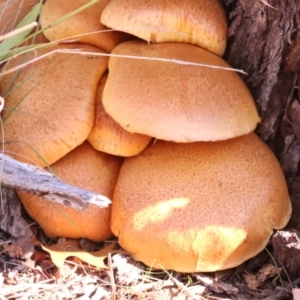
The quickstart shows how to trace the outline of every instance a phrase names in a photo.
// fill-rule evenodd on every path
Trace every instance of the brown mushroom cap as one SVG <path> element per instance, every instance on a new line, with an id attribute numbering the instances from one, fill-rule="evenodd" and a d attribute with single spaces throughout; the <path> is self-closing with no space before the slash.
<path id="1" fill-rule="evenodd" d="M 110 52 L 116 45 L 131 38 L 129 35 L 122 32 L 112 31 L 105 32 L 103 31 L 110 29 L 100 23 L 99 18 L 104 8 L 110 0 L 100 0 L 95 4 L 77 14 L 62 22 L 44 31 L 45 36 L 52 41 L 63 39 L 74 39 L 76 42 L 88 44 L 98 47 L 108 52 Z M 41 25 L 43 29 L 55 21 L 79 8 L 85 4 L 87 4 L 87 0 L 74 0 L 70 1 L 52 0 L 47 0 L 43 7 L 41 15 Z M 94 34 L 89 34 L 92 32 L 98 32 Z M 73 37 L 77 35 L 82 35 L 79 37 Z"/>
<path id="2" fill-rule="evenodd" d="M 25 208 L 28 213 L 42 228 L 49 237 L 86 238 L 95 241 L 102 241 L 112 236 L 110 228 L 111 207 L 105 208 L 100 208 L 92 203 L 87 209 L 82 212 L 77 211 L 74 209 L 57 204 L 40 198 L 35 195 L 20 192 L 18 193 Z M 122 161 L 121 158 L 96 151 L 88 142 L 84 143 L 72 151 L 60 160 L 51 166 L 57 176 L 68 183 L 104 195 L 111 199 Z"/>
<path id="3" fill-rule="evenodd" d="M 13 155 L 18 159 L 30 163 L 34 162 L 42 166 L 53 163 L 82 143 L 87 137 L 92 127 L 94 121 L 95 99 L 96 91 L 99 80 L 107 68 L 107 58 L 97 56 L 87 55 L 55 53 L 25 67 L 11 86 L 10 82 L 16 73 L 11 73 L 2 77 L 0 83 L 0 90 L 5 100 L 5 107 L 3 111 L 5 149 L 7 153 Z M 81 49 L 98 53 L 105 53 L 98 48 L 86 45 L 70 44 L 38 51 L 27 58 L 31 59 L 56 49 Z M 24 55 L 11 60 L 6 66 L 6 70 L 24 62 Z M 8 95 L 6 89 L 10 90 Z"/>
<path id="4" fill-rule="evenodd" d="M 101 79 L 98 86 L 96 97 L 96 103 L 95 118 L 93 127 L 87 139 L 95 149 L 107 153 L 124 157 L 136 155 L 146 148 L 150 141 L 151 137 L 144 135 L 132 133 L 127 132 L 108 115 L 105 111 L 102 102 L 102 95 L 103 91 L 107 78 L 107 73 Z"/>
<path id="5" fill-rule="evenodd" d="M 260 252 L 265 247 L 274 228 L 279 229 L 287 224 L 291 213 L 291 206 L 285 180 L 279 164 L 272 152 L 255 134 L 253 133 L 238 138 L 219 142 L 175 143 L 159 141 L 148 147 L 138 156 L 126 158 L 122 166 L 113 197 L 111 230 L 118 237 L 120 245 L 136 259 L 143 262 L 149 266 L 160 269 L 171 269 L 181 272 L 214 271 L 234 267 Z"/>
<path id="6" fill-rule="evenodd" d="M 254 131 L 259 119 L 253 98 L 241 78 L 233 71 L 190 65 L 185 65 L 162 61 L 131 59 L 119 57 L 110 57 L 109 64 L 109 76 L 103 94 L 103 105 L 108 114 L 127 131 L 143 134 L 161 139 L 179 142 L 212 141 L 233 138 Z M 223 67 L 230 67 L 225 61 L 205 50 L 191 45 L 177 43 L 149 44 L 139 41 L 131 41 L 119 45 L 113 50 L 112 55 L 127 55 L 185 61 Z"/>
<path id="7" fill-rule="evenodd" d="M 137 0 L 133 1 L 121 0 L 115 0 L 109 2 L 103 11 L 101 18 L 101 22 L 107 26 L 127 32 L 137 36 L 149 42 L 178 42 L 194 44 L 222 56 L 226 46 L 227 22 L 226 15 L 223 7 L 219 0 L 184 0 L 186 1 L 174 0 L 171 2 L 160 0 Z"/>

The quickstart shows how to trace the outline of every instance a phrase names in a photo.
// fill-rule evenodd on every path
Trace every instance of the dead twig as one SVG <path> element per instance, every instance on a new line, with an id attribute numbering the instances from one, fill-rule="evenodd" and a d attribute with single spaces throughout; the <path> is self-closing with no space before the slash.
<path id="1" fill-rule="evenodd" d="M 0 153 L 0 163 L 3 164 L 3 168 L 1 176 L 1 182 L 20 191 L 22 191 L 36 194 L 46 200 L 53 201 L 67 207 L 71 207 L 77 210 L 82 211 L 89 207 L 89 204 L 94 204 L 101 208 L 108 206 L 111 202 L 107 197 L 65 183 L 57 178 L 52 174 L 38 167 L 17 161 L 7 155 Z"/>

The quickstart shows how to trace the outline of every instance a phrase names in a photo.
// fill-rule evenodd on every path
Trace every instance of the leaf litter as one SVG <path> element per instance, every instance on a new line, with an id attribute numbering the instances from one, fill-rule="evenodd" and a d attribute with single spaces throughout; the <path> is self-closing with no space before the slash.
<path id="1" fill-rule="evenodd" d="M 214 273 L 196 273 L 188 274 L 152 269 L 134 260 L 120 249 L 114 250 L 117 245 L 114 241 L 102 243 L 93 243 L 92 252 L 83 250 L 78 240 L 53 241 L 44 236 L 44 242 L 52 245 L 42 246 L 33 235 L 33 231 L 43 236 L 42 230 L 35 225 L 28 228 L 32 234 L 27 233 L 27 241 L 34 249 L 30 251 L 33 264 L 28 264 L 23 255 L 26 250 L 21 250 L 25 240 L 17 239 L 13 242 L 1 243 L 0 278 L 1 289 L 0 295 L 9 299 L 18 299 L 25 296 L 29 299 L 40 299 L 40 297 L 58 299 L 209 299 L 292 299 L 291 287 L 294 287 L 293 294 L 295 294 L 299 283 L 296 281 L 289 283 L 282 268 L 278 269 L 274 266 L 272 259 L 263 252 L 238 268 Z M 281 288 L 278 278 L 278 271 L 283 277 L 285 286 Z M 111 256 L 111 269 L 109 269 L 108 259 L 110 251 L 116 251 Z M 115 289 L 112 288 L 112 277 L 114 282 Z M 265 263 L 258 266 L 257 261 Z"/>
<path id="2" fill-rule="evenodd" d="M 70 256 L 75 257 L 83 261 L 100 269 L 107 269 L 107 265 L 103 262 L 107 257 L 109 253 L 125 253 L 125 251 L 119 250 L 113 250 L 115 244 L 114 242 L 103 248 L 97 251 L 93 252 L 87 252 L 81 248 L 78 240 L 69 240 L 62 243 L 55 244 L 50 246 L 45 246 L 41 245 L 43 250 L 47 251 L 50 255 L 53 263 L 60 269 L 62 269 L 64 265 L 65 260 Z"/>

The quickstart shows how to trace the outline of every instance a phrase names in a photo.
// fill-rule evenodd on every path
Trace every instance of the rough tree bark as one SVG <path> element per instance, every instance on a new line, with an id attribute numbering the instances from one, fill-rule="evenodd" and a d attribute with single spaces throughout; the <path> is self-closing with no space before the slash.
<path id="1" fill-rule="evenodd" d="M 261 118 L 261 122 L 256 131 L 259 135 L 271 148 L 279 160 L 284 172 L 288 185 L 293 205 L 292 217 L 289 225 L 300 231 L 300 170 L 299 166 L 300 156 L 300 106 L 297 85 L 300 63 L 300 0 L 294 0 L 285 1 L 279 0 L 267 0 L 271 7 L 259 0 L 221 0 L 228 11 L 229 21 L 228 43 L 225 58 L 231 66 L 246 71 L 249 75 L 241 75 L 251 91 L 256 101 Z"/>

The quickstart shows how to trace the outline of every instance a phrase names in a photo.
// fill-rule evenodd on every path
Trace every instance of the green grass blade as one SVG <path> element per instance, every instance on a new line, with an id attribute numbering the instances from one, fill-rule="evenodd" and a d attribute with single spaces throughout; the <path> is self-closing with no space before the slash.
<path id="1" fill-rule="evenodd" d="M 69 13 L 62 17 L 50 24 L 46 27 L 27 37 L 22 41 L 24 42 L 32 38 L 36 35 L 42 33 L 46 30 L 55 26 L 69 18 L 77 14 L 95 4 L 100 1 L 98 0 L 91 0 L 91 1 L 82 6 L 75 10 L 70 13 Z"/>
<path id="2" fill-rule="evenodd" d="M 2 61 L 6 56 L 8 51 L 14 47 L 22 42 L 23 42 L 24 38 L 29 34 L 32 29 L 28 29 L 16 35 L 10 37 L 6 39 L 0 43 L 0 61 Z M 35 21 L 37 18 L 39 14 L 41 9 L 42 4 L 41 2 L 35 6 L 32 11 L 29 12 L 19 23 L 16 28 L 17 29 L 21 28 Z"/>
<path id="3" fill-rule="evenodd" d="M 16 27 L 16 29 L 20 28 L 31 23 L 36 20 L 40 13 L 42 5 L 42 2 L 40 2 L 22 19 Z"/>
<path id="4" fill-rule="evenodd" d="M 45 43 L 43 44 L 34 44 L 26 46 L 19 47 L 9 50 L 6 54 L 7 58 L 3 59 L 5 60 L 14 56 L 21 53 L 26 53 L 32 51 L 30 50 L 43 49 L 50 47 L 51 47 L 57 43 Z"/>
<path id="5" fill-rule="evenodd" d="M 271 253 L 266 247 L 265 250 L 268 254 L 273 262 L 277 271 L 278 277 L 281 284 L 282 288 L 285 288 L 285 286 L 282 279 L 279 268 L 277 264 L 275 259 Z"/>
<path id="6" fill-rule="evenodd" d="M 77 14 L 91 6 L 97 3 L 100 0 L 91 0 L 91 1 L 82 6 L 68 14 L 62 17 L 50 24 L 45 28 L 38 30 L 34 33 L 27 36 L 30 33 L 31 29 L 22 32 L 6 39 L 0 43 L 0 62 L 11 57 L 16 54 L 20 53 L 21 51 L 17 49 L 12 49 L 15 47 L 33 38 L 39 34 L 52 27 Z M 42 0 L 40 3 L 35 6 L 33 10 L 26 15 L 20 22 L 15 29 L 23 28 L 22 27 L 27 25 L 35 21 L 39 15 L 41 11 L 42 5 Z"/>

